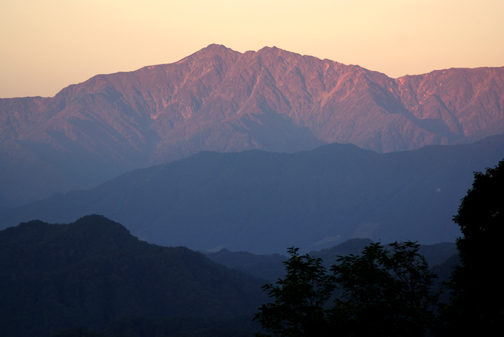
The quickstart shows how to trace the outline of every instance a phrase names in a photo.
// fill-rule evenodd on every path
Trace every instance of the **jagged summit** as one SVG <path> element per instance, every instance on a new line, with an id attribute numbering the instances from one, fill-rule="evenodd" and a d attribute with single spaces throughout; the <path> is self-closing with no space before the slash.
<path id="1" fill-rule="evenodd" d="M 272 47 L 241 53 L 217 44 L 212 44 L 174 63 L 148 66 L 135 71 L 96 76 L 82 83 L 67 87 L 52 98 L 0 99 L 0 159 L 10 164 L 0 168 L 0 174 L 8 179 L 0 189 L 0 205 L 11 205 L 35 199 L 40 195 L 95 183 L 132 169 L 179 159 L 204 150 L 228 152 L 256 149 L 285 152 L 307 150 L 331 142 L 349 143 L 378 152 L 389 152 L 415 149 L 430 144 L 450 144 L 476 141 L 487 136 L 504 133 L 504 68 L 451 69 L 393 79 L 383 74 L 355 66 L 298 54 Z M 47 185 L 34 180 L 33 173 L 25 167 L 36 167 L 36 171 L 49 177 Z"/>

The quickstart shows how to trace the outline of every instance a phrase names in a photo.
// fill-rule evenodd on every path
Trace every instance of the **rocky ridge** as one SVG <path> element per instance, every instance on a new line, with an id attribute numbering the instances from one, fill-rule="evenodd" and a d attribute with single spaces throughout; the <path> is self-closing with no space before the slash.
<path id="1" fill-rule="evenodd" d="M 211 45 L 175 63 L 145 67 L 136 71 L 94 76 L 88 81 L 65 88 L 52 98 L 29 97 L 0 100 L 0 174 L 20 183 L 0 186 L 0 205 L 11 206 L 37 199 L 55 192 L 96 184 L 128 170 L 183 158 L 203 150 L 231 152 L 255 149 L 283 152 L 292 152 L 310 149 L 326 143 L 349 143 L 381 153 L 416 149 L 426 145 L 472 142 L 504 131 L 504 68 L 450 69 L 392 79 L 383 74 L 359 67 L 267 47 L 255 52 L 240 53 L 219 45 Z M 14 191 L 23 190 L 22 181 L 36 180 L 26 186 L 27 192 L 16 196 Z M 53 183 L 38 187 L 41 177 Z"/>

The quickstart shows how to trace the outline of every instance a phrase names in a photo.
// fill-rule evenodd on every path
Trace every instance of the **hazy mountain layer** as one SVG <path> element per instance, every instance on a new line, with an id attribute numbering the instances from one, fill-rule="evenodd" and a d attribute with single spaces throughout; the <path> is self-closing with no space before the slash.
<path id="1" fill-rule="evenodd" d="M 237 270 L 243 271 L 251 275 L 267 280 L 272 283 L 285 276 L 285 267 L 284 262 L 288 258 L 284 255 L 279 254 L 263 255 L 258 255 L 246 252 L 232 252 L 226 249 L 222 249 L 217 252 L 210 252 L 204 253 L 208 258 L 215 262 Z M 364 247 L 374 242 L 369 239 L 351 239 L 333 247 L 324 249 L 319 251 L 312 251 L 308 253 L 313 257 L 321 258 L 324 266 L 328 269 L 337 262 L 338 257 L 350 255 L 361 255 Z M 420 245 L 419 253 L 425 257 L 430 267 L 441 264 L 449 258 L 457 253 L 455 242 L 445 242 L 431 245 Z"/>
<path id="2" fill-rule="evenodd" d="M 416 149 L 425 145 L 469 142 L 504 132 L 504 68 L 450 69 L 396 79 L 359 67 L 292 53 L 276 48 L 264 48 L 256 52 L 239 53 L 219 45 L 211 45 L 175 63 L 145 67 L 136 71 L 96 76 L 83 83 L 69 86 L 52 98 L 29 97 L 25 98 L 0 99 L 0 174 L 5 178 L 0 185 L 0 206 L 14 206 L 49 195 L 55 191 L 64 191 L 80 186 L 90 186 L 132 169 L 182 158 L 203 150 L 226 152 L 259 149 L 270 151 L 291 152 L 310 149 L 326 143 L 353 143 L 360 147 L 380 152 Z M 39 183 L 45 179 L 52 184 Z"/>
<path id="3" fill-rule="evenodd" d="M 388 242 L 407 240 L 417 240 L 423 244 L 452 241 L 459 236 L 459 229 L 451 220 L 473 180 L 473 171 L 480 171 L 495 164 L 504 157 L 504 136 L 495 136 L 473 144 L 442 146 L 429 146 L 418 150 L 380 154 L 351 145 L 330 144 L 314 150 L 290 154 L 270 153 L 256 150 L 239 153 L 219 153 L 205 152 L 168 164 L 132 171 L 88 191 L 77 191 L 57 195 L 36 203 L 0 212 L 1 227 L 13 226 L 22 221 L 40 219 L 49 222 L 70 222 L 86 214 L 102 214 L 123 224 L 135 235 L 150 242 L 172 246 L 184 245 L 192 249 L 207 250 L 223 247 L 235 251 L 248 251 L 254 253 L 284 253 L 286 248 L 294 245 L 308 251 L 330 247 L 351 238 L 369 238 L 375 241 Z"/>
<path id="4" fill-rule="evenodd" d="M 122 226 L 103 217 L 94 215 L 82 218 L 69 225 L 53 225 L 38 221 L 32 221 L 0 232 L 0 336 L 48 336 L 52 333 L 77 326 L 86 326 L 94 331 L 103 329 L 114 320 L 131 316 L 157 317 L 192 316 L 231 317 L 244 314 L 252 315 L 260 304 L 268 299 L 260 287 L 264 282 L 213 263 L 202 255 L 183 247 L 170 248 L 151 245 L 134 237 Z"/>

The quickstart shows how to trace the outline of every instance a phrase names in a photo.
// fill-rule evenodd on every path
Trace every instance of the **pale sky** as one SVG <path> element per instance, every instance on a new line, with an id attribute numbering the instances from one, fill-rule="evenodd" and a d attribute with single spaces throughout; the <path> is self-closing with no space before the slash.
<path id="1" fill-rule="evenodd" d="M 346 64 L 356 64 L 368 69 L 384 73 L 394 78 L 409 74 L 419 74 L 452 67 L 504 67 L 504 0 L 264 0 L 7 0 L 0 0 L 0 98 L 31 96 L 52 96 L 68 85 L 82 82 L 95 75 L 134 70 L 148 65 L 172 63 L 213 43 L 222 44 L 236 51 L 258 50 L 265 46 L 273 46 L 301 54 L 329 59 Z"/>

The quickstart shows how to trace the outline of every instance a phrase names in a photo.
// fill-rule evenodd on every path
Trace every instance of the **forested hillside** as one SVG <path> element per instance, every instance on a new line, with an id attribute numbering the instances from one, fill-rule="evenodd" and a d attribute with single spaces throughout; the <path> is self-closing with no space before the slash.
<path id="1" fill-rule="evenodd" d="M 0 336 L 23 336 L 44 337 L 64 329 L 82 325 L 99 332 L 115 320 L 131 316 L 158 317 L 189 316 L 228 318 L 253 313 L 267 297 L 259 290 L 264 281 L 256 279 L 214 263 L 202 255 L 183 247 L 160 247 L 143 242 L 134 237 L 122 226 L 101 216 L 85 216 L 70 225 L 49 224 L 39 221 L 32 221 L 0 232 L 0 326 Z"/>

